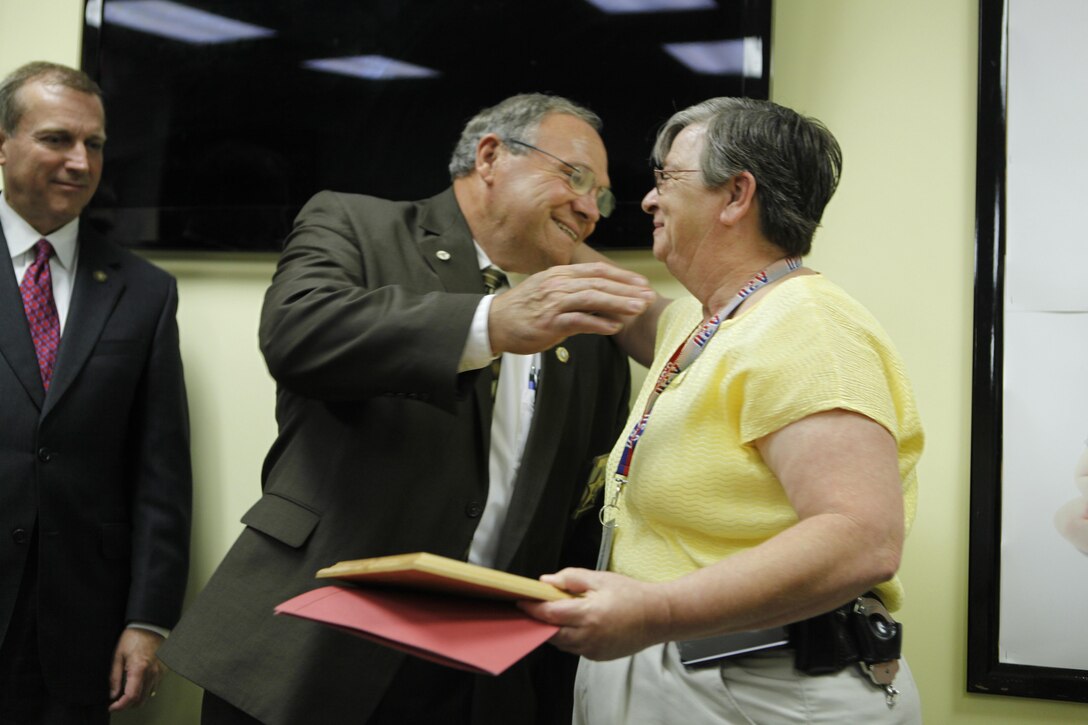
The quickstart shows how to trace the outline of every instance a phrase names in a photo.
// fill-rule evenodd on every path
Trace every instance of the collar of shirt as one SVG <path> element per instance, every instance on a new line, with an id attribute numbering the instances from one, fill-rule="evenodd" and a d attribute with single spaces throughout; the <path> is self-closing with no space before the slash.
<path id="1" fill-rule="evenodd" d="M 76 258 L 79 223 L 78 217 L 50 234 L 42 236 L 8 204 L 6 196 L 0 194 L 0 220 L 13 264 L 17 269 L 29 265 L 34 259 L 34 247 L 39 239 L 44 238 L 51 243 L 55 251 L 55 256 L 53 261 L 57 262 L 67 270 L 72 270 Z"/>
<path id="2" fill-rule="evenodd" d="M 488 256 L 476 240 L 473 240 L 478 262 L 478 266 L 481 271 L 493 264 Z M 509 272 L 500 268 L 496 267 L 506 275 L 507 279 L 507 286 L 512 288 L 525 279 L 526 275 L 517 273 Z"/>

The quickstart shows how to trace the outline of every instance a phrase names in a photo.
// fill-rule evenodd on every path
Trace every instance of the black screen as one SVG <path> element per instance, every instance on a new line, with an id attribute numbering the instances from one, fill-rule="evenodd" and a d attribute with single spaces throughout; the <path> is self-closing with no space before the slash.
<path id="1" fill-rule="evenodd" d="M 652 182 L 648 159 L 656 129 L 675 110 L 715 95 L 769 96 L 770 0 L 673 0 L 667 10 L 616 13 L 600 9 L 600 0 L 89 0 L 82 65 L 104 88 L 109 135 L 102 183 L 86 217 L 129 246 L 162 249 L 273 251 L 279 249 L 299 208 L 317 191 L 329 189 L 400 199 L 425 198 L 449 186 L 447 161 L 464 123 L 477 111 L 515 93 L 537 91 L 564 95 L 589 107 L 602 117 L 617 211 L 599 225 L 590 242 L 599 247 L 644 247 L 650 244 L 650 223 L 638 204 Z M 191 9 L 255 27 L 254 37 L 208 42 L 165 37 L 184 24 L 177 12 Z M 308 66 L 312 60 L 373 55 L 411 65 L 415 76 L 366 78 L 323 72 Z M 712 43 L 687 48 L 727 68 L 697 72 L 664 48 L 673 43 Z M 611 0 L 628 6 L 640 0 Z"/>

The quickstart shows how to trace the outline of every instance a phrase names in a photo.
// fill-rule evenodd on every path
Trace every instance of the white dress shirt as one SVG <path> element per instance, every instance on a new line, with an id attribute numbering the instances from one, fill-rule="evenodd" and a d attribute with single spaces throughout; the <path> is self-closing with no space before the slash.
<path id="1" fill-rule="evenodd" d="M 50 269 L 54 300 L 57 308 L 61 335 L 63 333 L 72 295 L 78 258 L 78 237 L 79 221 L 78 217 L 52 233 L 44 236 L 37 232 L 8 204 L 6 196 L 0 194 L 0 220 L 13 266 L 17 283 L 21 284 L 26 272 L 36 255 L 35 246 L 40 239 L 46 238 L 56 251 L 50 262 Z"/>
<path id="2" fill-rule="evenodd" d="M 494 566 L 501 533 L 513 493 L 522 455 L 532 421 L 540 366 L 540 354 L 524 355 L 503 352 L 501 368 L 492 415 L 489 461 L 489 483 L 486 503 L 470 547 L 469 562 L 485 566 Z M 488 317 L 493 294 L 483 298 L 476 311 L 459 367 L 461 371 L 478 369 L 490 364 L 493 358 L 488 329 Z M 475 243 L 480 270 L 492 263 L 480 246 Z M 516 284 L 517 279 L 510 279 L 510 285 Z M 496 292 L 501 293 L 506 286 Z"/>

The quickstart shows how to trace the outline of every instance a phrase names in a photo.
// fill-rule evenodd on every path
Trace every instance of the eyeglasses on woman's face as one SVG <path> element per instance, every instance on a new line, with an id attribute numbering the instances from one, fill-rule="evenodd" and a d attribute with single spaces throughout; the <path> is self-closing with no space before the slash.
<path id="1" fill-rule="evenodd" d="M 702 170 L 690 169 L 671 169 L 653 168 L 654 178 L 655 191 L 660 195 L 664 189 L 668 187 L 672 182 L 677 180 L 681 177 L 676 176 L 677 174 L 692 173 L 700 173 Z"/>

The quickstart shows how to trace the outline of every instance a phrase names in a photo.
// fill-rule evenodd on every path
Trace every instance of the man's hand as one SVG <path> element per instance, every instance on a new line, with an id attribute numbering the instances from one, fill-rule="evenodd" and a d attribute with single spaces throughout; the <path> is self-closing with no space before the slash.
<path id="1" fill-rule="evenodd" d="M 506 352 L 529 354 L 548 349 L 573 334 L 590 334 L 612 335 L 621 331 L 626 323 L 643 313 L 657 297 L 644 277 L 606 263 L 594 263 L 558 266 L 531 276 L 507 292 L 497 295 L 491 305 L 488 323 L 491 347 L 495 354 Z"/>
<path id="2" fill-rule="evenodd" d="M 115 650 L 110 676 L 110 711 L 114 712 L 140 706 L 154 693 L 162 676 L 164 667 L 156 656 L 156 652 L 163 639 L 159 634 L 145 629 L 129 627 L 122 633 Z"/>

